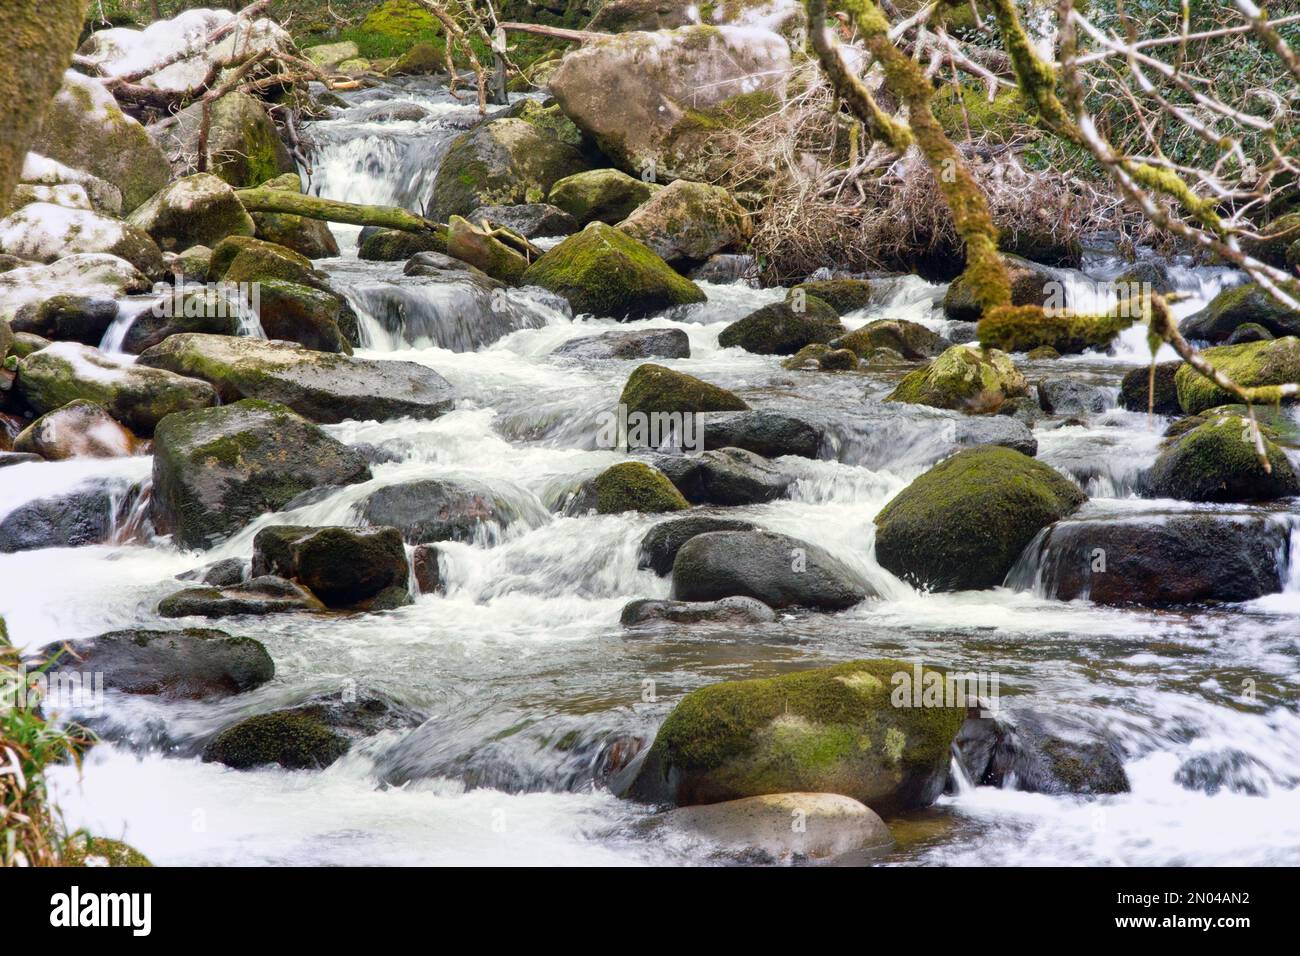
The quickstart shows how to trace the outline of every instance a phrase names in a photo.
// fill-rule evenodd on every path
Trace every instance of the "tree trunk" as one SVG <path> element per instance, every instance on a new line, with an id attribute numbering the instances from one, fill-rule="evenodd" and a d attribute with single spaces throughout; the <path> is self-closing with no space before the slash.
<path id="1" fill-rule="evenodd" d="M 263 212 L 286 213 L 308 218 L 355 225 L 383 227 L 416 233 L 424 233 L 446 230 L 445 226 L 397 207 L 363 205 L 305 195 L 289 191 L 264 188 L 237 189 L 236 194 L 248 212 Z"/>
<path id="2" fill-rule="evenodd" d="M 85 0 L 5 0 L 0 7 L 0 35 L 5 38 L 4 55 L 0 57 L 0 214 L 5 210 L 21 172 L 29 144 L 34 140 L 43 121 L 50 101 L 59 88 L 77 45 L 85 14 Z"/>

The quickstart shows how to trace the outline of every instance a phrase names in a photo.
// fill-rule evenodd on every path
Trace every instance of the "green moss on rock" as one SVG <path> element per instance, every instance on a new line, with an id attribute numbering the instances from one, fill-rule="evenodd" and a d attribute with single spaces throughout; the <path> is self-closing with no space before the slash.
<path id="1" fill-rule="evenodd" d="M 891 349 L 905 359 L 917 361 L 938 356 L 952 345 L 946 339 L 919 323 L 896 319 L 880 319 L 872 322 L 836 339 L 831 343 L 834 348 L 849 349 L 859 356 L 865 358 L 881 348 Z"/>
<path id="2" fill-rule="evenodd" d="M 796 311 L 795 300 L 772 303 L 758 309 L 724 328 L 717 339 L 720 347 L 738 347 L 753 353 L 775 355 L 792 355 L 809 344 L 827 343 L 844 335 L 846 330 L 839 320 L 839 314 L 834 308 L 814 296 L 805 296 L 802 311 Z"/>
<path id="3" fill-rule="evenodd" d="M 1008 355 L 997 350 L 982 350 L 959 344 L 948 349 L 926 367 L 914 370 L 902 379 L 886 400 L 975 412 L 994 412 L 1009 399 L 1028 394 L 1028 384 Z"/>
<path id="4" fill-rule="evenodd" d="M 788 295 L 793 295 L 796 290 L 802 290 L 806 294 L 825 302 L 835 309 L 840 316 L 865 308 L 871 303 L 872 289 L 870 281 L 865 279 L 833 279 L 825 280 L 806 281 L 793 287 Z"/>
<path id="5" fill-rule="evenodd" d="M 1047 312 L 1037 306 L 998 307 L 980 319 L 977 330 L 979 341 L 984 347 L 1011 352 L 1027 351 L 1042 346 L 1051 346 L 1061 354 L 1078 354 L 1090 349 L 1106 348 L 1119 334 L 1134 323 L 1136 316 L 1119 314 L 1087 315 L 1064 312 Z"/>
<path id="6" fill-rule="evenodd" d="M 581 226 L 597 220 L 612 225 L 621 222 L 662 187 L 642 181 L 616 169 L 606 168 L 585 171 L 561 178 L 551 186 L 547 199 L 548 203 L 570 214 Z"/>
<path id="7" fill-rule="evenodd" d="M 626 406 L 628 413 L 732 411 L 748 409 L 748 405 L 733 393 L 689 375 L 654 364 L 646 364 L 638 367 L 629 377 L 620 397 L 620 403 Z"/>
<path id="8" fill-rule="evenodd" d="M 1215 416 L 1178 437 L 1157 459 L 1147 480 L 1147 490 L 1154 496 L 1193 501 L 1227 502 L 1269 500 L 1300 494 L 1300 483 L 1286 455 L 1266 434 L 1261 436 L 1270 468 L 1267 472 L 1259 461 L 1249 420 L 1239 415 L 1225 414 Z"/>
<path id="9" fill-rule="evenodd" d="M 997 446 L 982 446 L 962 451 L 925 472 L 889 502 L 876 516 L 876 557 L 882 566 L 918 587 L 938 591 L 985 588 L 1000 585 L 1025 547 L 1042 528 L 1074 512 L 1088 498 L 1076 485 L 1050 467 L 1016 451 Z"/>
<path id="10" fill-rule="evenodd" d="M 1252 387 L 1279 385 L 1291 382 L 1300 382 L 1300 340 L 1292 336 L 1272 340 L 1209 348 L 1201 353 L 1210 364 L 1224 373 L 1238 385 Z M 1175 381 L 1179 402 L 1184 412 L 1192 414 L 1235 401 L 1235 397 L 1203 376 L 1190 366 L 1185 365 L 1176 372 Z"/>
<path id="11" fill-rule="evenodd" d="M 340 758 L 348 750 L 348 742 L 316 715 L 290 710 L 249 717 L 218 734 L 203 751 L 203 762 L 217 762 L 236 769 L 245 769 L 270 764 L 277 764 L 288 769 L 322 769 Z"/>
<path id="12" fill-rule="evenodd" d="M 839 793 L 858 800 L 880 813 L 893 812 L 928 805 L 942 791 L 950 759 L 950 747 L 965 716 L 965 709 L 941 700 L 933 706 L 914 706 L 910 692 L 901 706 L 896 695 L 903 679 L 912 680 L 918 672 L 911 663 L 893 660 L 862 660 L 770 678 L 715 684 L 687 694 L 665 720 L 630 791 L 631 796 L 655 802 L 691 805 L 772 793 L 809 792 Z M 943 680 L 942 670 L 919 668 L 924 680 Z"/>
<path id="13" fill-rule="evenodd" d="M 594 479 L 596 509 L 599 514 L 611 514 L 632 511 L 644 513 L 658 513 L 685 510 L 690 504 L 665 475 L 645 463 L 628 461 L 615 465 L 607 469 Z"/>
<path id="14" fill-rule="evenodd" d="M 151 867 L 152 863 L 140 852 L 122 841 L 99 837 L 93 837 L 83 834 L 78 834 L 69 839 L 63 850 L 62 865 L 69 867 Z"/>

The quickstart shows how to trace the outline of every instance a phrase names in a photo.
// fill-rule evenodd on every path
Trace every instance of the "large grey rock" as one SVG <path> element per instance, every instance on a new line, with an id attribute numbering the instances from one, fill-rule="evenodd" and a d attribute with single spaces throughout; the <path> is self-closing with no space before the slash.
<path id="1" fill-rule="evenodd" d="M 743 520 L 699 515 L 664 521 L 652 527 L 642 539 L 639 550 L 638 567 L 649 568 L 662 577 L 671 573 L 676 554 L 684 544 L 692 538 L 704 533 L 718 531 L 752 531 L 757 529 L 753 523 Z"/>
<path id="2" fill-rule="evenodd" d="M 258 99 L 246 93 L 232 91 L 209 104 L 207 138 L 202 139 L 203 105 L 195 104 L 181 111 L 169 126 L 150 126 L 149 133 L 171 160 L 173 176 L 186 176 L 199 171 L 200 142 L 204 144 L 203 168 L 235 187 L 257 186 L 280 175 L 296 172 L 295 164 L 275 125 Z"/>
<path id="3" fill-rule="evenodd" d="M 850 607 L 872 595 L 868 585 L 862 578 L 819 546 L 769 531 L 718 531 L 695 536 L 681 546 L 674 561 L 672 573 L 672 597 L 677 600 L 710 601 L 734 595 L 753 597 L 774 608 L 803 607 L 835 611 Z"/>
<path id="4" fill-rule="evenodd" d="M 272 574 L 287 578 L 307 588 L 329 608 L 366 609 L 377 601 L 387 608 L 410 602 L 408 587 L 410 571 L 401 535 L 393 528 L 360 529 L 340 527 L 300 527 L 272 526 L 259 532 L 254 541 L 253 575 Z"/>
<path id="5" fill-rule="evenodd" d="M 690 354 L 689 338 L 683 330 L 674 328 L 627 331 L 613 331 L 600 334 L 572 339 L 553 350 L 552 355 L 584 359 L 641 359 L 658 357 L 665 358 L 687 358 Z"/>
<path id="6" fill-rule="evenodd" d="M 668 477 L 688 501 L 694 504 L 709 504 L 726 506 L 743 505 L 767 502 L 784 496 L 794 479 L 773 466 L 764 458 L 739 448 L 722 448 L 689 455 L 656 456 L 653 464 Z"/>
<path id="7" fill-rule="evenodd" d="M 299 493 L 321 486 L 350 484 L 370 479 L 370 470 L 364 458 L 285 406 L 245 399 L 227 406 L 175 414 L 164 419 L 155 435 L 151 511 L 156 529 L 173 533 L 178 545 L 203 548 L 234 532 L 263 513 L 278 510 Z"/>
<path id="8" fill-rule="evenodd" d="M 1092 795 L 1126 793 L 1131 789 L 1123 764 L 1123 755 L 1116 741 L 1076 717 L 1019 710 L 1013 714 L 968 718 L 959 732 L 954 745 L 967 774 L 975 784 L 1038 793 Z"/>
<path id="9" fill-rule="evenodd" d="M 315 421 L 332 424 L 349 419 L 380 421 L 398 417 L 435 418 L 454 407 L 453 387 L 435 371 L 413 362 L 371 360 L 307 349 L 295 344 L 196 333 L 171 336 L 140 355 L 139 364 L 200 378 L 212 384 L 224 402 L 253 398 L 282 404 Z"/>
<path id="10" fill-rule="evenodd" d="M 211 173 L 198 173 L 169 184 L 132 212 L 129 222 L 150 235 L 166 251 L 182 251 L 197 245 L 213 248 L 229 236 L 252 237 L 256 230 L 253 220 L 236 196 L 230 185 Z"/>
<path id="11" fill-rule="evenodd" d="M 35 202 L 24 206 L 0 221 L 0 254 L 13 255 L 36 262 L 47 263 L 75 254 L 108 254 L 124 259 L 149 277 L 160 277 L 166 272 L 161 250 L 148 234 L 133 224 L 108 217 L 89 210 L 69 208 L 44 202 Z"/>
<path id="12" fill-rule="evenodd" d="M 632 601 L 624 607 L 619 622 L 626 627 L 637 627 L 664 622 L 684 624 L 707 623 L 728 624 L 732 625 L 766 623 L 775 620 L 776 614 L 762 602 L 748 597 L 736 596 L 709 602 L 669 601 L 644 599 Z"/>
<path id="13" fill-rule="evenodd" d="M 807 420 L 775 411 L 752 410 L 743 412 L 706 413 L 703 429 L 704 447 L 708 449 L 735 447 L 769 458 L 791 455 L 818 459 L 824 436 L 824 427 Z"/>
<path id="14" fill-rule="evenodd" d="M 463 480 L 425 479 L 385 486 L 373 492 L 356 505 L 356 512 L 361 520 L 371 526 L 396 528 L 409 544 L 422 544 L 451 540 L 472 542 L 481 534 L 498 533 L 506 528 L 516 516 L 513 508 L 487 486 Z"/>

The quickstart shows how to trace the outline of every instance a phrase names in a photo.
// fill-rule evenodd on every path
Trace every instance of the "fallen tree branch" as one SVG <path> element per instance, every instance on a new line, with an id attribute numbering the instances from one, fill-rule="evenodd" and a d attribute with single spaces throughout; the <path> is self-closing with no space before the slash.
<path id="1" fill-rule="evenodd" d="M 236 194 L 247 211 L 291 214 L 306 218 L 356 225 L 388 228 L 419 234 L 444 231 L 444 225 L 425 218 L 398 207 L 364 205 L 300 194 L 290 191 L 258 187 L 238 190 Z"/>

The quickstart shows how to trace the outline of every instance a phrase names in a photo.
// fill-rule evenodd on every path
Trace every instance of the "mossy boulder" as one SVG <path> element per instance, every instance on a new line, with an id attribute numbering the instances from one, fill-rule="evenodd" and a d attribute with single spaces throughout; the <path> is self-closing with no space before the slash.
<path id="1" fill-rule="evenodd" d="M 494 226 L 504 226 L 513 230 L 526 238 L 569 235 L 579 230 L 577 222 L 567 213 L 548 203 L 529 203 L 509 206 L 496 205 L 479 207 L 466 217 L 477 226 L 485 221 Z"/>
<path id="2" fill-rule="evenodd" d="M 1292 265 L 1288 258 L 1288 253 L 1300 239 L 1300 212 L 1291 212 L 1278 217 L 1261 231 L 1261 238 L 1255 239 L 1243 238 L 1241 245 L 1244 252 L 1277 268 L 1284 268 Z"/>
<path id="3" fill-rule="evenodd" d="M 980 319 L 977 328 L 978 342 L 986 348 L 1012 352 L 1028 351 L 1043 346 L 1050 346 L 1060 354 L 1078 354 L 1091 349 L 1106 349 L 1120 333 L 1134 324 L 1137 316 L 1123 314 L 1122 309 L 1106 314 L 1090 315 L 1067 312 L 1050 312 L 1033 305 L 996 308 Z"/>
<path id="4" fill-rule="evenodd" d="M 254 540 L 253 574 L 276 574 L 306 587 L 328 607 L 339 609 L 359 609 L 378 599 L 392 607 L 392 597 L 397 596 L 401 604 L 409 603 L 408 587 L 410 572 L 402 536 L 396 528 L 297 527 L 275 526 L 261 530 Z"/>
<path id="5" fill-rule="evenodd" d="M 1176 384 L 1177 371 L 1185 364 L 1180 360 L 1155 363 L 1153 384 L 1151 366 L 1143 366 L 1127 372 L 1122 379 L 1118 402 L 1121 407 L 1130 411 L 1141 412 L 1149 411 L 1159 415 L 1178 415 L 1181 411 Z"/>
<path id="6" fill-rule="evenodd" d="M 417 42 L 405 53 L 400 56 L 387 70 L 388 75 L 399 76 L 408 75 L 425 76 L 437 73 L 445 68 L 444 53 L 428 42 Z"/>
<path id="7" fill-rule="evenodd" d="M 1012 306 L 1044 306 L 1055 296 L 1060 299 L 1061 283 L 1054 273 L 1035 263 L 1013 255 L 1003 255 L 1003 261 L 1011 286 Z M 944 317 L 954 321 L 978 321 L 984 313 L 978 301 L 977 289 L 967 274 L 963 274 L 949 284 L 943 300 Z"/>
<path id="8" fill-rule="evenodd" d="M 861 358 L 869 357 L 879 349 L 892 349 L 905 359 L 912 361 L 919 361 L 939 356 L 952 346 L 949 341 L 921 324 L 901 319 L 881 319 L 869 323 L 832 341 L 829 345 L 835 349 L 848 349 Z"/>
<path id="9" fill-rule="evenodd" d="M 164 419 L 155 432 L 151 516 L 160 533 L 171 533 L 181 547 L 207 547 L 244 527 L 259 515 L 277 510 L 300 493 L 321 486 L 347 485 L 371 479 L 366 459 L 283 405 L 254 400 L 245 400 L 215 408 L 176 413 Z"/>
<path id="10" fill-rule="evenodd" d="M 162 252 L 151 236 L 131 222 L 125 222 L 82 209 L 74 209 L 43 202 L 27 204 L 0 221 L 0 254 L 12 255 L 36 262 L 48 263 L 75 254 L 108 254 L 124 260 L 149 277 L 161 278 L 166 270 Z"/>
<path id="11" fill-rule="evenodd" d="M 594 479 L 593 488 L 596 512 L 600 514 L 611 514 L 632 511 L 644 513 L 658 513 L 685 510 L 690 506 L 685 498 L 665 475 L 645 463 L 630 461 L 611 466 Z"/>
<path id="12" fill-rule="evenodd" d="M 224 239 L 215 246 L 209 263 L 208 282 L 252 283 L 275 279 L 318 287 L 328 287 L 323 277 L 313 270 L 310 260 L 287 248 L 248 236 L 238 236 Z"/>
<path id="13" fill-rule="evenodd" d="M 106 838 L 78 834 L 70 838 L 63 848 L 62 865 L 66 867 L 86 867 L 135 868 L 149 867 L 153 865 L 145 855 L 124 842 Z"/>
<path id="14" fill-rule="evenodd" d="M 952 743 L 965 717 L 965 707 L 944 706 L 942 698 L 930 706 L 914 706 L 911 692 L 902 706 L 895 702 L 904 679 L 943 683 L 945 672 L 897 660 L 861 660 L 769 678 L 719 683 L 692 692 L 682 699 L 665 721 L 627 794 L 639 800 L 683 806 L 712 803 L 765 794 L 796 792 L 836 793 L 856 799 L 882 815 L 927 806 L 939 796 L 947 779 Z"/>
<path id="15" fill-rule="evenodd" d="M 358 57 L 360 52 L 356 42 L 346 40 L 330 43 L 313 45 L 302 48 L 302 56 L 315 65 L 326 70 L 334 67 L 346 60 Z"/>
<path id="16" fill-rule="evenodd" d="M 621 319 L 639 318 L 675 306 L 706 301 L 706 296 L 696 284 L 681 276 L 645 245 L 610 226 L 596 222 L 558 244 L 530 266 L 520 280 L 525 284 L 536 285 L 562 296 L 568 301 L 574 313 Z"/>
<path id="17" fill-rule="evenodd" d="M 802 311 L 796 309 L 794 301 L 786 301 L 771 303 L 728 325 L 719 335 L 718 343 L 721 348 L 738 347 L 753 353 L 773 355 L 793 355 L 809 344 L 830 342 L 846 333 L 835 309 L 813 296 L 807 296 Z"/>
<path id="18" fill-rule="evenodd" d="M 816 297 L 834 308 L 841 316 L 867 307 L 872 301 L 872 285 L 868 279 L 830 279 L 805 281 L 792 287 L 787 297 L 793 297 L 799 289 L 804 295 Z"/>
<path id="19" fill-rule="evenodd" d="M 428 217 L 443 222 L 452 215 L 464 216 L 483 205 L 499 204 L 506 205 L 542 201 L 557 181 L 587 168 L 587 162 L 575 148 L 521 118 L 490 119 L 453 140 L 440 166 L 434 183 Z"/>
<path id="20" fill-rule="evenodd" d="M 294 710 L 285 710 L 249 717 L 222 731 L 204 748 L 202 761 L 220 763 L 235 769 L 246 769 L 275 763 L 286 769 L 323 769 L 339 759 L 348 750 L 349 742 L 316 714 Z"/>
<path id="21" fill-rule="evenodd" d="M 594 220 L 611 225 L 619 223 L 663 187 L 633 177 L 617 169 L 606 168 L 583 171 L 560 179 L 551 186 L 547 199 L 548 203 L 568 213 L 583 227 Z"/>
<path id="22" fill-rule="evenodd" d="M 528 260 L 518 251 L 459 216 L 451 216 L 448 225 L 447 254 L 470 264 L 493 278 L 511 285 L 518 284 L 528 266 Z"/>
<path id="23" fill-rule="evenodd" d="M 254 212 L 252 216 L 256 229 L 256 238 L 285 247 L 313 260 L 338 256 L 340 251 L 329 225 L 324 221 L 283 213 Z M 264 183 L 264 187 L 301 193 L 301 180 L 297 173 L 288 173 Z"/>
<path id="24" fill-rule="evenodd" d="M 683 373 L 653 363 L 640 366 L 630 374 L 618 401 L 626 407 L 629 415 L 634 413 L 673 412 L 686 413 L 716 411 L 744 411 L 750 406 L 728 390 Z"/>
<path id="25" fill-rule="evenodd" d="M 367 14 L 360 24 L 360 30 L 364 33 L 377 35 L 390 40 L 414 42 L 423 36 L 440 28 L 437 20 L 429 11 L 414 0 L 386 0 Z"/>
<path id="26" fill-rule="evenodd" d="M 258 312 L 262 327 L 268 338 L 293 342 L 311 350 L 351 354 L 353 345 L 359 344 L 358 318 L 345 298 L 336 293 L 278 279 L 262 280 L 258 286 Z"/>
<path id="27" fill-rule="evenodd" d="M 200 173 L 178 180 L 161 190 L 131 214 L 129 221 L 149 234 L 166 251 L 180 251 L 196 245 L 214 247 L 229 236 L 253 236 L 256 230 L 255 223 L 238 199 L 230 185 L 211 173 Z"/>
<path id="28" fill-rule="evenodd" d="M 361 236 L 358 249 L 358 258 L 370 261 L 405 261 L 422 252 L 447 253 L 447 232 L 444 228 L 424 233 L 414 233 L 402 230 L 379 228 Z"/>
<path id="29" fill-rule="evenodd" d="M 29 408 L 40 415 L 79 400 L 85 400 L 103 407 L 117 420 L 141 435 L 149 436 L 162 418 L 176 412 L 207 407 L 216 403 L 217 393 L 208 383 L 163 370 L 141 366 L 123 358 L 102 353 L 98 349 L 74 343 L 55 343 L 29 355 L 18 363 L 17 390 Z"/>
<path id="30" fill-rule="evenodd" d="M 331 424 L 350 419 L 383 421 L 397 417 L 437 418 L 454 407 L 454 393 L 448 382 L 427 366 L 412 362 L 367 359 L 305 348 L 293 343 L 194 333 L 174 335 L 141 354 L 138 365 L 169 370 L 211 383 L 224 402 L 253 398 L 282 404 L 315 421 Z"/>
<path id="31" fill-rule="evenodd" d="M 687 0 L 607 0 L 588 26 L 591 31 L 610 34 L 623 32 L 670 30 L 699 23 L 698 17 L 691 17 L 693 4 Z"/>
<path id="32" fill-rule="evenodd" d="M 1008 355 L 997 350 L 985 350 L 959 345 L 948 349 L 926 367 L 909 372 L 885 400 L 975 412 L 995 411 L 1009 399 L 1028 394 L 1028 384 Z"/>
<path id="33" fill-rule="evenodd" d="M 165 153 L 150 137 L 142 125 L 122 111 L 113 96 L 100 82 L 70 70 L 64 76 L 63 85 L 50 104 L 38 135 L 29 146 L 30 150 L 108 182 L 121 192 L 123 213 L 129 213 L 166 185 L 172 177 L 172 169 Z"/>
<path id="34" fill-rule="evenodd" d="M 1178 328 L 1184 337 L 1217 343 L 1226 341 L 1243 325 L 1251 324 L 1264 327 L 1273 337 L 1300 335 L 1300 314 L 1279 302 L 1258 284 L 1249 283 L 1223 290 L 1203 309 L 1183 320 Z M 1300 298 L 1300 283 L 1288 283 L 1286 287 L 1290 295 Z"/>
<path id="35" fill-rule="evenodd" d="M 1215 416 L 1178 437 L 1158 457 L 1144 484 L 1144 490 L 1152 496 L 1194 501 L 1228 502 L 1273 500 L 1300 494 L 1300 483 L 1286 455 L 1266 434 L 1261 436 L 1269 466 L 1267 472 L 1258 458 L 1252 429 L 1248 418 L 1232 414 Z"/>
<path id="36" fill-rule="evenodd" d="M 1076 511 L 1088 498 L 1077 486 L 1050 467 L 1016 451 L 996 446 L 982 446 L 961 451 L 925 472 L 891 500 L 876 516 L 876 558 L 883 567 L 915 586 L 934 591 L 977 589 L 1000 586 L 1022 551 L 1042 528 Z"/>
<path id="37" fill-rule="evenodd" d="M 239 297 L 212 286 L 189 285 L 182 287 L 174 287 L 161 300 L 158 307 L 144 311 L 135 318 L 122 338 L 120 349 L 129 354 L 139 354 L 172 335 L 193 332 L 227 335 L 238 335 L 244 311 L 251 310 L 251 302 L 240 301 Z"/>
<path id="38" fill-rule="evenodd" d="M 741 247 L 752 235 L 752 222 L 748 213 L 723 187 L 684 180 L 678 180 L 658 191 L 620 222 L 618 228 L 645 244 L 668 262 L 679 264 L 698 263 L 723 250 Z"/>
<path id="39" fill-rule="evenodd" d="M 1300 381 L 1300 340 L 1293 336 L 1272 340 L 1209 348 L 1202 352 L 1203 357 L 1239 385 L 1251 387 L 1280 385 Z M 1203 376 L 1190 366 L 1184 365 L 1175 374 L 1175 385 L 1182 411 L 1192 414 L 1235 401 L 1235 397 Z"/>
<path id="40" fill-rule="evenodd" d="M 296 165 L 277 128 L 259 99 L 244 92 L 231 92 L 210 103 L 204 170 L 237 188 L 258 186 L 281 175 L 296 172 Z M 171 125 L 150 127 L 150 134 L 167 155 L 174 157 L 172 173 L 175 177 L 197 173 L 203 122 L 203 106 L 196 103 L 181 111 Z"/>
<path id="41" fill-rule="evenodd" d="M 721 133 L 739 128 L 780 108 L 791 66 L 790 46 L 781 37 L 746 27 L 689 26 L 669 31 L 623 33 L 589 42 L 565 56 L 547 85 L 566 115 L 596 142 L 617 167 L 639 178 L 648 168 L 659 183 L 679 178 L 712 182 L 720 164 L 716 152 Z"/>

